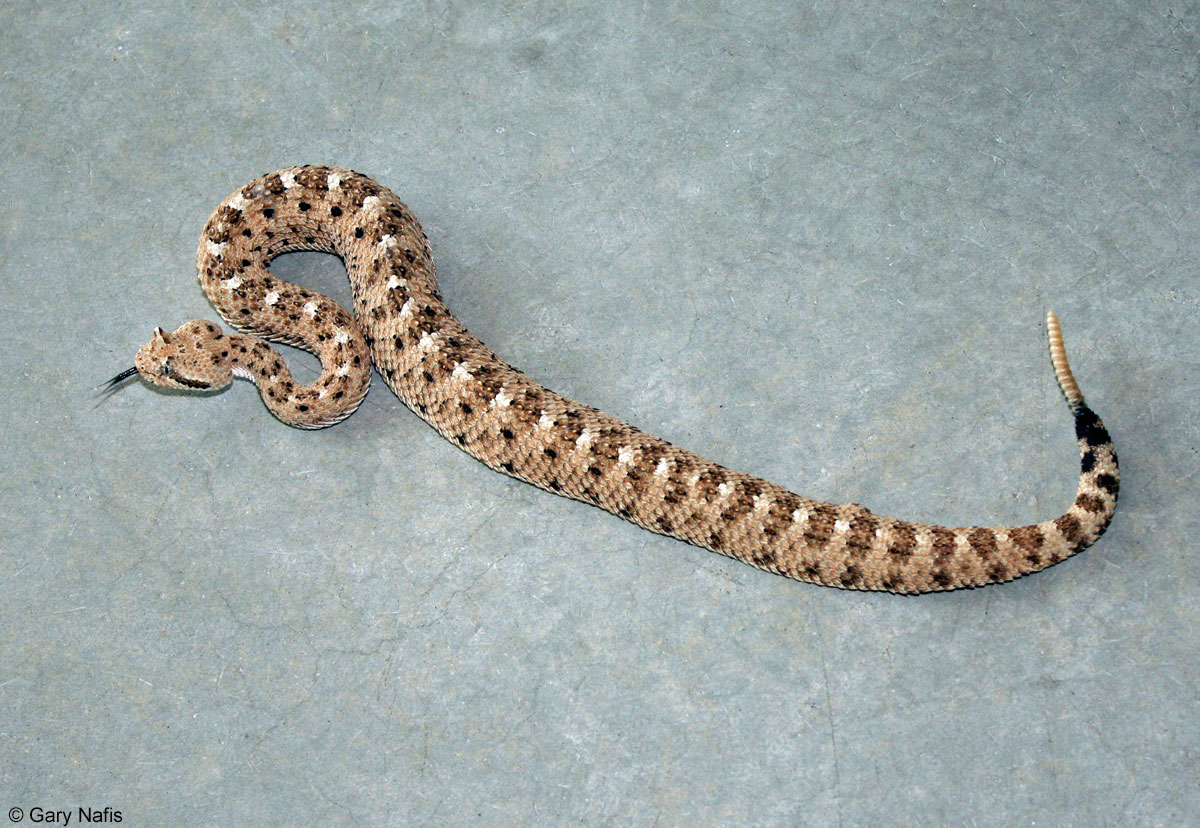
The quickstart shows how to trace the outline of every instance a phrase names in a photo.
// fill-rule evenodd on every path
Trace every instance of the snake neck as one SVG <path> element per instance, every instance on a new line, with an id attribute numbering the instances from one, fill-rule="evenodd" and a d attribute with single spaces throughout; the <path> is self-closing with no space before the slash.
<path id="1" fill-rule="evenodd" d="M 315 429 L 334 424 L 352 413 L 362 401 L 369 387 L 369 373 L 364 375 L 356 369 L 365 357 L 360 354 L 346 354 L 333 347 L 312 348 L 321 360 L 323 372 L 310 384 L 301 384 L 297 382 L 279 351 L 263 338 L 248 334 L 232 334 L 227 336 L 220 356 L 228 360 L 233 376 L 249 380 L 257 386 L 264 403 L 273 415 L 288 425 L 304 429 Z M 351 375 L 356 375 L 361 379 L 355 383 Z"/>

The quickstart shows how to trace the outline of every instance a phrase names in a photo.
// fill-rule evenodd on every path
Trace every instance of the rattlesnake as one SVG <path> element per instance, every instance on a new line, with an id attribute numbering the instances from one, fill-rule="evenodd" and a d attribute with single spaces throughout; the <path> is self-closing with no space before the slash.
<path id="1" fill-rule="evenodd" d="M 1087 407 L 1068 366 L 1056 316 L 1046 317 L 1050 349 L 1057 380 L 1073 412 L 1082 465 L 1077 497 L 1063 516 L 1034 525 L 1000 528 L 935 526 L 880 517 L 859 504 L 837 505 L 811 500 L 751 475 L 727 469 L 606 414 L 548 390 L 501 360 L 454 317 L 439 294 L 428 240 L 410 210 L 389 190 L 367 177 L 346 169 L 305 165 L 261 176 L 223 201 L 206 224 L 198 249 L 199 281 L 223 319 L 246 334 L 228 334 L 209 321 L 191 321 L 169 334 L 158 328 L 136 357 L 135 367 L 114 378 L 113 385 L 136 372 L 154 385 L 180 389 L 216 389 L 239 377 L 255 381 L 269 410 L 287 425 L 320 429 L 353 413 L 368 390 L 372 363 L 402 402 L 452 442 L 492 468 L 564 496 L 591 503 L 639 525 L 792 578 L 838 587 L 916 593 L 1007 581 L 1050 566 L 1089 546 L 1103 533 L 1115 512 L 1119 475 L 1114 447 L 1100 419 Z M 275 256 L 300 249 L 332 252 L 343 258 L 353 290 L 354 316 L 326 297 L 277 278 L 266 267 Z M 320 357 L 322 373 L 312 384 L 298 385 L 278 353 L 261 337 L 305 348 Z"/>

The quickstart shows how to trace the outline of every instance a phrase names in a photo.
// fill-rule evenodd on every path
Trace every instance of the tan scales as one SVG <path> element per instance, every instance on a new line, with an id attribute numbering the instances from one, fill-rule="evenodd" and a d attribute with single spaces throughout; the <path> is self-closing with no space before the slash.
<path id="1" fill-rule="evenodd" d="M 219 206 L 206 225 L 197 253 L 201 285 L 222 317 L 245 334 L 228 334 L 211 322 L 191 321 L 170 334 L 159 329 L 135 357 L 136 372 L 159 386 L 197 390 L 224 387 L 236 376 L 255 381 L 269 410 L 285 423 L 302 428 L 323 428 L 352 414 L 368 390 L 372 363 L 401 401 L 447 438 L 490 467 L 556 493 L 596 505 L 642 526 L 792 578 L 837 587 L 915 593 L 1005 582 L 1050 566 L 1088 547 L 1104 532 L 1116 508 L 1119 476 L 1115 451 L 1105 427 L 1086 405 L 1067 363 L 1057 319 L 1049 313 L 1047 327 L 1055 375 L 1073 412 L 1081 458 L 1078 496 L 1067 511 L 1053 520 L 1021 527 L 943 527 L 881 517 L 856 504 L 836 505 L 808 499 L 762 479 L 724 467 L 545 388 L 501 360 L 456 319 L 440 297 L 427 238 L 412 213 L 387 188 L 353 171 L 327 167 L 295 167 L 269 174 L 236 191 Z M 338 254 L 344 260 L 354 295 L 353 315 L 326 297 L 277 278 L 266 267 L 275 256 L 300 249 Z M 323 373 L 310 385 L 297 385 L 280 354 L 264 338 L 303 347 L 319 356 Z"/>

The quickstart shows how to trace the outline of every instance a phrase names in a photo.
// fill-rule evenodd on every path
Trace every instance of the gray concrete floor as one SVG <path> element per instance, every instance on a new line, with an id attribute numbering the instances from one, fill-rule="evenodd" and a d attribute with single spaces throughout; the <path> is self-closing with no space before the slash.
<path id="1" fill-rule="evenodd" d="M 1197 321 L 1200 298 L 1200 7 L 1194 2 L 730 3 L 409 4 L 9 3 L 0 12 L 0 134 L 3 480 L 0 514 L 0 807 L 115 809 L 127 825 L 725 825 L 1178 826 L 1200 811 Z M 1032 521 L 1059 514 L 1072 497 L 1077 464 L 1070 425 L 1044 350 L 1042 315 L 1058 311 L 1082 386 L 1113 432 L 1124 464 L 1122 504 L 1111 532 L 1093 549 L 1047 572 L 1001 587 L 913 599 L 821 589 L 759 572 L 489 472 L 423 426 L 380 384 L 353 419 L 317 434 L 281 427 L 244 382 L 213 398 L 161 394 L 135 382 L 99 406 L 89 389 L 126 366 L 154 326 L 213 316 L 192 272 L 196 237 L 217 201 L 257 174 L 300 162 L 354 166 L 394 188 L 426 223 L 449 305 L 495 350 L 542 382 L 706 455 L 818 497 L 909 518 L 953 523 Z M 280 260 L 277 270 L 346 299 L 337 261 L 310 254 Z"/>

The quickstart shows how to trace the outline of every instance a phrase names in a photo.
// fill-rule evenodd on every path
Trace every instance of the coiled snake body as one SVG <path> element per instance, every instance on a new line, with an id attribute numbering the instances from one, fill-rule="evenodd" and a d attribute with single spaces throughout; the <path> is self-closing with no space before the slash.
<path id="1" fill-rule="evenodd" d="M 1068 366 L 1055 316 L 1046 320 L 1056 376 L 1073 412 L 1082 462 L 1077 496 L 1067 512 L 1052 520 L 1020 527 L 942 527 L 882 517 L 857 504 L 835 505 L 805 498 L 757 477 L 725 468 L 604 413 L 549 391 L 500 359 L 457 320 L 440 297 L 426 236 L 410 211 L 389 190 L 363 175 L 344 169 L 310 166 L 278 170 L 236 191 L 218 207 L 206 225 L 198 249 L 199 281 L 221 316 L 244 334 L 229 334 L 207 321 L 193 321 L 168 334 L 158 328 L 134 360 L 137 373 L 152 384 L 181 389 L 214 389 L 241 377 L 255 381 L 267 406 L 281 421 L 302 428 L 321 428 L 352 414 L 368 390 L 372 363 L 401 401 L 448 439 L 490 467 L 553 492 L 593 504 L 655 532 L 669 535 L 782 575 L 830 586 L 912 593 L 1003 582 L 1050 566 L 1089 546 L 1104 532 L 1115 510 L 1118 490 L 1117 458 L 1105 426 L 1085 404 Z M 344 261 L 354 293 L 354 315 L 328 298 L 277 278 L 266 267 L 275 256 L 300 249 L 337 253 Z M 262 337 L 312 350 L 321 360 L 322 374 L 309 385 L 297 385 L 280 355 Z"/>

